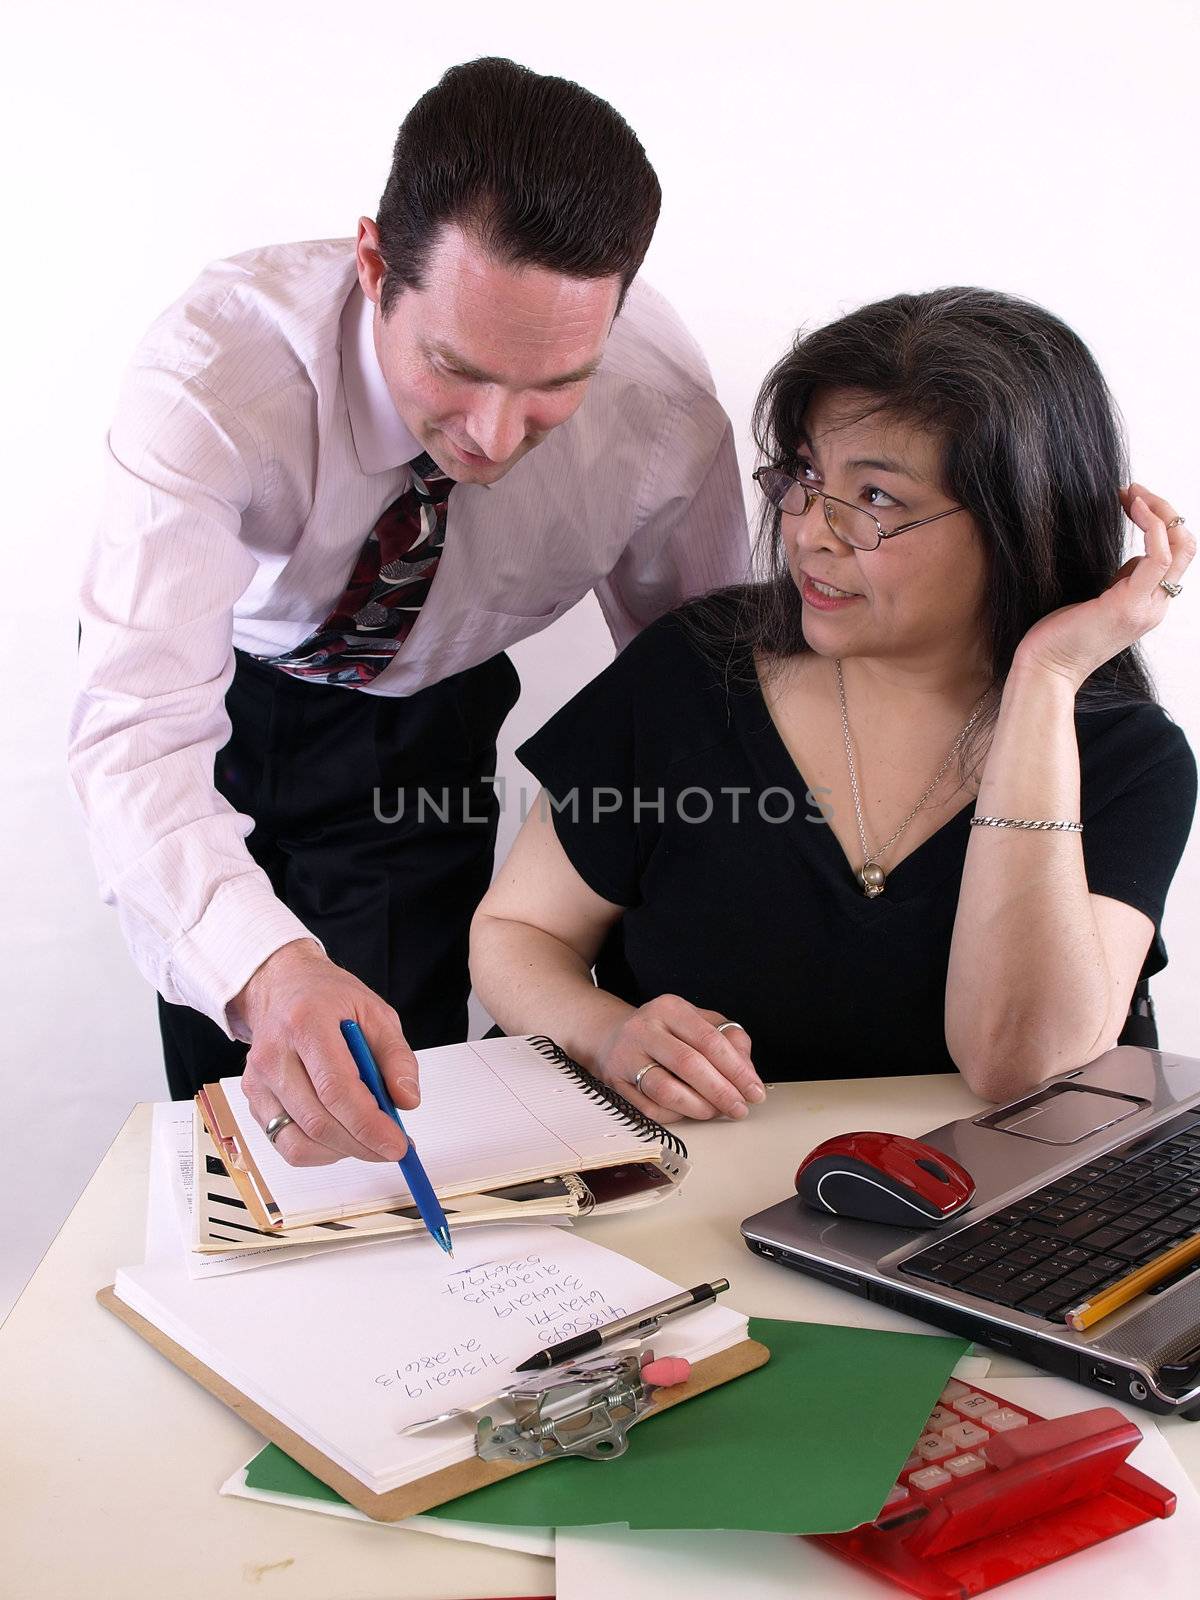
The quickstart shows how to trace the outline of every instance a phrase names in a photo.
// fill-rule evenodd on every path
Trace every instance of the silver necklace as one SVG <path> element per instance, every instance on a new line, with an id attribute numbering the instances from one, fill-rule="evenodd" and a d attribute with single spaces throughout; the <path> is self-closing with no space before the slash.
<path id="1" fill-rule="evenodd" d="M 844 743 L 860 841 L 864 859 L 856 875 L 865 895 L 870 899 L 881 895 L 886 885 L 886 874 L 877 859 L 896 842 L 930 798 L 945 775 L 979 716 L 990 691 L 986 690 L 978 699 L 970 716 L 937 773 L 916 804 L 891 836 L 874 851 L 869 848 L 866 839 L 861 801 L 852 748 L 841 660 L 837 658 L 835 662 L 840 703 Z"/>

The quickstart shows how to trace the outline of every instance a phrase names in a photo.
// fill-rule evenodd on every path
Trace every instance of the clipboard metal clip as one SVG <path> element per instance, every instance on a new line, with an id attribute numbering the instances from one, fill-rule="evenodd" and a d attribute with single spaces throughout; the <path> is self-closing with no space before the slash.
<path id="1" fill-rule="evenodd" d="M 530 1375 L 476 1414 L 476 1450 L 480 1459 L 530 1462 L 570 1455 L 609 1460 L 626 1452 L 628 1428 L 653 1409 L 655 1386 L 642 1378 L 640 1350 Z"/>

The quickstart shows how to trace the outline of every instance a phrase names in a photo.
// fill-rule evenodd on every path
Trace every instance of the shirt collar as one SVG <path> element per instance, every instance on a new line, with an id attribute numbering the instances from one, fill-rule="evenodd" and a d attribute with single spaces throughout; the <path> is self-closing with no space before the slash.
<path id="1" fill-rule="evenodd" d="M 373 333 L 374 302 L 369 301 L 357 283 L 347 300 L 341 319 L 341 359 L 343 382 L 352 436 L 361 469 L 367 475 L 384 472 L 406 464 L 423 450 L 401 419 L 389 394 L 376 352 Z"/>

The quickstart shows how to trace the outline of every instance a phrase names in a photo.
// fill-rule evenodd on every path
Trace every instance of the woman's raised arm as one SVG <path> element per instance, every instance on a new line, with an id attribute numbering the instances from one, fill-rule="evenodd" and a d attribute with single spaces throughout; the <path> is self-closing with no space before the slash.
<path id="1" fill-rule="evenodd" d="M 946 1045 L 972 1089 L 989 1100 L 1009 1099 L 1047 1077 L 1084 1064 L 1116 1041 L 1155 928 L 1149 917 L 1133 906 L 1089 891 L 1080 833 L 977 826 L 967 851 L 949 961 L 946 1001 Z M 1080 807 L 1080 760 L 1074 718 L 1076 692 L 1089 674 L 1164 619 L 1172 588 L 1183 578 L 1196 544 L 1168 503 L 1134 485 L 1122 496 L 1127 512 L 1145 535 L 1146 553 L 1127 562 L 1110 587 L 1098 598 L 1063 608 L 1039 620 L 1022 641 L 1008 675 L 975 809 L 976 815 L 1025 820 L 1077 821 Z"/>

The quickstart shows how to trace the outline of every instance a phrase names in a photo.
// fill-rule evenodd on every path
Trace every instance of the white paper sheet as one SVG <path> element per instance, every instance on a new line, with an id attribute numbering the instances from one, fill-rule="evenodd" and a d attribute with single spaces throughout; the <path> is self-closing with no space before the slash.
<path id="1" fill-rule="evenodd" d="M 623 1525 L 559 1530 L 556 1541 L 556 1592 L 559 1600 L 593 1600 L 604 1594 L 626 1600 L 658 1600 L 683 1593 L 693 1600 L 780 1600 L 877 1600 L 890 1592 L 875 1576 L 805 1540 L 786 1535 L 734 1532 L 642 1532 Z M 996 1589 L 1003 1600 L 1096 1600 L 1096 1596 L 1160 1595 L 1166 1600 L 1195 1593 L 1197 1554 L 1200 1549 L 1200 1498 L 1151 1416 L 1117 1405 L 1140 1426 L 1145 1438 L 1130 1457 L 1131 1463 L 1175 1492 L 1179 1502 L 1172 1518 L 1154 1521 Z M 1053 1377 L 993 1378 L 983 1384 L 989 1391 L 1045 1416 L 1063 1415 L 1106 1402 L 1077 1385 Z"/>
<path id="2" fill-rule="evenodd" d="M 358 1248 L 374 1239 L 338 1239 L 288 1247 L 205 1255 L 191 1248 L 192 1233 L 191 1216 L 195 1198 L 195 1178 L 193 1152 L 193 1110 L 191 1102 L 166 1102 L 153 1105 L 150 1177 L 148 1193 L 146 1261 L 183 1260 L 189 1276 L 196 1280 L 263 1268 L 281 1268 L 330 1250 Z"/>
<path id="3" fill-rule="evenodd" d="M 513 1528 L 463 1521 L 451 1522 L 432 1516 L 421 1515 L 395 1522 L 376 1521 L 345 1502 L 333 1502 L 281 1494 L 248 1486 L 246 1482 L 247 1464 L 236 1471 L 222 1484 L 219 1492 L 223 1495 L 254 1500 L 298 1510 L 323 1513 L 389 1530 L 407 1530 L 541 1556 L 554 1556 L 554 1530 L 547 1528 Z"/>

